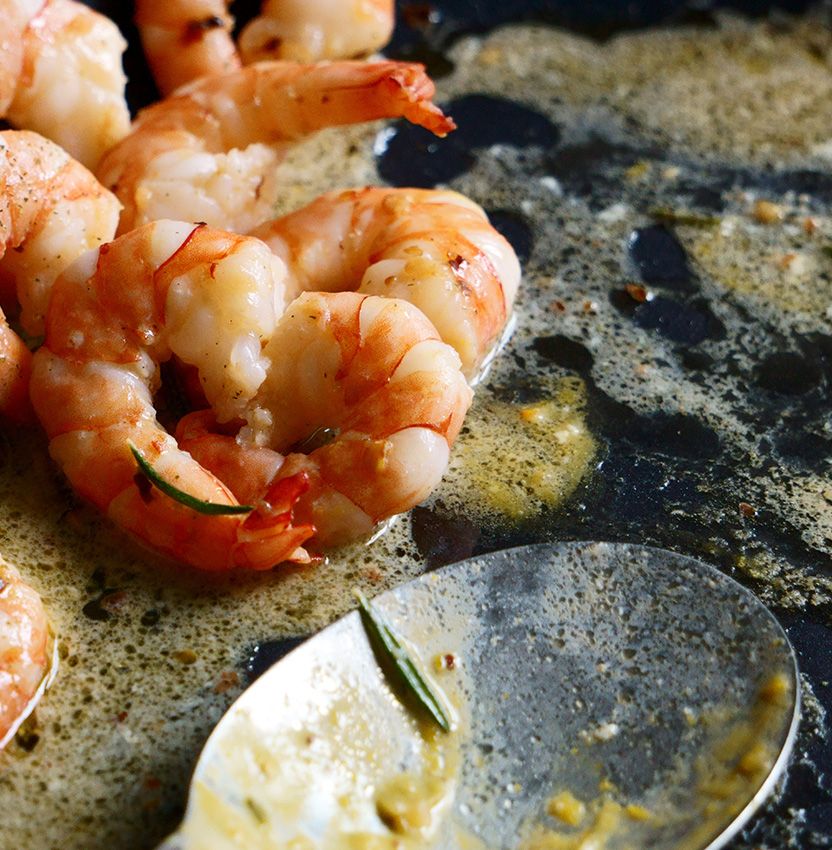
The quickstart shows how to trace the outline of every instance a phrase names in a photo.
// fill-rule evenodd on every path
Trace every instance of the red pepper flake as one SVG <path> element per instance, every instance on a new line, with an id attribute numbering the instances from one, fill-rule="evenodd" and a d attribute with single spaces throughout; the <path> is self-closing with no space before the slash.
<path id="1" fill-rule="evenodd" d="M 566 312 L 566 306 L 563 301 L 559 300 L 554 300 L 550 305 L 550 309 L 555 312 L 564 313 Z"/>
<path id="2" fill-rule="evenodd" d="M 629 283 L 625 285 L 625 289 L 628 295 L 635 301 L 639 303 L 647 302 L 649 293 L 643 285 L 634 283 Z"/>
<path id="3" fill-rule="evenodd" d="M 466 268 L 468 264 L 467 260 L 462 255 L 457 255 L 449 260 L 449 264 L 455 275 L 460 276 Z"/>
<path id="4" fill-rule="evenodd" d="M 236 671 L 231 670 L 227 671 L 222 671 L 213 689 L 215 694 L 221 694 L 226 692 L 239 685 L 240 680 L 239 675 Z"/>
<path id="5" fill-rule="evenodd" d="M 790 252 L 777 257 L 776 262 L 779 268 L 785 271 L 789 269 L 797 258 L 798 254 L 794 252 Z"/>
<path id="6" fill-rule="evenodd" d="M 374 583 L 376 583 L 380 581 L 382 577 L 382 573 L 380 571 L 376 566 L 366 568 L 363 573 L 368 580 Z"/>
<path id="7" fill-rule="evenodd" d="M 738 506 L 740 512 L 744 517 L 748 518 L 752 518 L 756 516 L 757 512 L 756 508 L 747 502 L 741 501 Z"/>
<path id="8" fill-rule="evenodd" d="M 436 655 L 433 659 L 433 667 L 436 672 L 442 673 L 456 669 L 458 665 L 457 657 L 452 653 L 443 653 Z"/>
<path id="9" fill-rule="evenodd" d="M 144 788 L 148 790 L 158 790 L 161 786 L 161 780 L 154 776 L 148 776 L 144 781 Z"/>
<path id="10" fill-rule="evenodd" d="M 128 716 L 128 711 L 122 711 L 117 714 L 116 719 L 117 723 L 124 723 Z"/>
<path id="11" fill-rule="evenodd" d="M 99 602 L 100 607 L 106 611 L 114 613 L 123 608 L 128 599 L 128 591 L 120 590 L 102 596 Z"/>

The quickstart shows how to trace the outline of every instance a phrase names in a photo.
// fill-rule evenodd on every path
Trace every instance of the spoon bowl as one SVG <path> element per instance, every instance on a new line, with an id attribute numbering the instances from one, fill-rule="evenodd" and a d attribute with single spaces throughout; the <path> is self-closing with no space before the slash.
<path id="1" fill-rule="evenodd" d="M 780 624 L 749 591 L 710 566 L 679 554 L 628 544 L 572 543 L 529 546 L 480 556 L 427 575 L 376 598 L 373 603 L 412 648 L 445 697 L 457 721 L 451 734 L 440 733 L 390 684 L 354 611 L 281 659 L 238 699 L 211 735 L 195 768 L 184 826 L 163 845 L 164 850 L 300 847 L 413 847 L 523 850 L 592 847 L 668 850 L 717 850 L 739 831 L 782 775 L 800 716 L 796 660 Z"/>

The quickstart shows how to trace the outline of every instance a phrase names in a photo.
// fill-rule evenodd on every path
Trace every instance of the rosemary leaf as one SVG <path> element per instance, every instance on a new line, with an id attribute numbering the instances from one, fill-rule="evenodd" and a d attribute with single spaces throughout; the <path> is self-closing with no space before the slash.
<path id="1" fill-rule="evenodd" d="M 716 226 L 720 221 L 719 216 L 702 215 L 694 212 L 686 211 L 679 211 L 668 208 L 661 207 L 650 209 L 649 214 L 654 220 L 664 223 L 675 224 L 703 228 Z"/>
<path id="2" fill-rule="evenodd" d="M 399 672 L 404 682 L 420 704 L 443 731 L 449 732 L 451 728 L 451 720 L 440 699 L 407 652 L 400 639 L 392 628 L 361 592 L 356 590 L 355 594 L 358 600 L 362 621 L 369 634 L 383 650 L 386 656 Z"/>
<path id="3" fill-rule="evenodd" d="M 206 515 L 232 515 L 249 513 L 253 510 L 253 506 L 243 505 L 227 505 L 208 502 L 197 498 L 179 489 L 165 480 L 157 473 L 139 450 L 131 441 L 127 443 L 143 475 L 148 479 L 151 484 L 174 500 L 193 510 Z"/>

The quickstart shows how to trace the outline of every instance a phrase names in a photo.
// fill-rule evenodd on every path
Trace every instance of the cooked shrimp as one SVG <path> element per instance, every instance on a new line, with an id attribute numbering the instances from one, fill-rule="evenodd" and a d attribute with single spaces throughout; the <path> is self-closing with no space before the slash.
<path id="1" fill-rule="evenodd" d="M 31 372 L 31 353 L 21 338 L 11 330 L 1 309 L 0 312 L 0 417 L 14 424 L 24 424 L 33 421 L 33 414 L 29 400 L 28 389 Z"/>
<path id="2" fill-rule="evenodd" d="M 52 283 L 66 267 L 89 248 L 96 247 L 112 238 L 118 221 L 119 202 L 97 182 L 91 173 L 56 145 L 33 132 L 23 131 L 2 131 L 0 135 L 0 273 L 12 282 L 21 306 L 20 322 L 31 335 L 43 334 L 43 319 Z"/>
<path id="3" fill-rule="evenodd" d="M 33 2 L 18 0 L 0 0 L 0 13 L 4 28 L 0 64 L 0 115 L 17 127 L 36 131 L 57 143 L 87 167 L 93 168 L 104 152 L 126 135 L 131 124 L 125 97 L 125 80 L 120 58 L 126 45 L 115 23 L 75 0 L 40 0 Z"/>
<path id="4" fill-rule="evenodd" d="M 454 351 L 439 341 L 431 324 L 415 307 L 401 301 L 355 294 L 304 294 L 283 313 L 285 266 L 258 240 L 177 222 L 161 221 L 142 226 L 76 262 L 57 282 L 50 305 L 45 343 L 34 356 L 31 396 L 36 410 L 50 438 L 50 452 L 77 491 L 107 512 L 116 523 L 158 551 L 203 569 L 269 568 L 285 560 L 308 561 L 307 540 L 326 545 L 368 532 L 375 523 L 420 501 L 440 478 L 471 396 Z M 211 412 L 180 423 L 182 446 L 157 423 L 153 399 L 159 384 L 159 364 L 172 358 L 196 368 Z M 254 507 L 243 515 L 206 515 L 154 487 L 138 473 L 129 443 L 135 445 L 160 478 L 198 500 L 228 506 L 239 505 L 237 495 Z M 304 440 L 331 428 L 336 438 L 317 447 Z"/>
<path id="5" fill-rule="evenodd" d="M 240 36 L 239 45 L 244 63 L 268 59 L 286 59 L 304 62 L 311 62 L 323 59 L 346 59 L 367 55 L 381 48 L 390 40 L 395 20 L 394 0 L 274 0 L 265 0 L 260 15 L 247 24 Z"/>
<path id="6" fill-rule="evenodd" d="M 240 61 L 231 34 L 234 23 L 223 0 L 136 0 L 136 21 L 148 63 L 152 70 L 157 86 L 164 96 L 182 85 L 203 76 L 227 73 L 240 67 Z"/>
<path id="7" fill-rule="evenodd" d="M 217 473 L 240 498 L 249 498 L 254 451 L 259 451 L 259 465 L 269 471 L 281 456 L 278 480 L 303 475 L 309 484 L 294 505 L 295 522 L 315 527 L 315 541 L 327 547 L 369 534 L 379 521 L 417 505 L 437 486 L 447 466 L 450 451 L 472 398 L 454 349 L 440 341 L 435 329 L 421 312 L 406 301 L 352 293 L 304 293 L 291 303 L 263 352 L 273 365 L 243 416 L 247 423 L 236 436 L 211 433 L 204 419 L 191 439 L 184 428 L 182 438 L 188 451 Z"/>
<path id="8" fill-rule="evenodd" d="M 289 291 L 323 290 L 332 291 L 351 289 L 364 293 L 404 299 L 418 306 L 438 330 L 442 339 L 458 351 L 465 374 L 472 378 L 504 328 L 520 280 L 520 266 L 510 244 L 489 224 L 486 214 L 473 202 L 456 192 L 409 189 L 370 188 L 327 193 L 302 209 L 254 229 L 252 234 L 264 240 L 287 265 Z"/>
<path id="9" fill-rule="evenodd" d="M 389 0 L 265 0 L 260 15 L 247 24 L 242 33 L 239 44 L 243 60 L 247 65 L 257 61 L 281 59 L 310 63 L 326 59 L 348 59 L 367 55 L 387 44 L 394 26 L 394 1 Z M 148 62 L 160 91 L 166 96 L 179 87 L 200 77 L 225 73 L 240 67 L 241 61 L 231 34 L 234 25 L 226 0 L 136 0 L 136 22 Z"/>
<path id="10" fill-rule="evenodd" d="M 46 683 L 50 666 L 50 635 L 46 613 L 39 595 L 22 580 L 17 571 L 0 558 L 0 748 L 5 746 L 34 707 Z"/>
<path id="11" fill-rule="evenodd" d="M 125 206 L 120 233 L 146 222 L 168 217 L 203 222 L 242 233 L 271 216 L 275 187 L 263 178 L 279 161 L 279 149 L 266 145 L 286 144 L 328 126 L 356 123 L 400 115 L 443 136 L 455 126 L 430 100 L 435 88 L 420 65 L 395 62 L 346 62 L 308 66 L 278 62 L 257 64 L 224 76 L 200 80 L 140 113 L 130 135 L 105 156 L 97 172 L 103 183 L 114 191 Z"/>

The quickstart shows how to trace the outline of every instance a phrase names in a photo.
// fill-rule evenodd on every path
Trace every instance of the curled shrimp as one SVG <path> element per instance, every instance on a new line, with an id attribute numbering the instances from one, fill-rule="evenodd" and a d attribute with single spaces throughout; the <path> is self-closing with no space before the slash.
<path id="1" fill-rule="evenodd" d="M 51 659 L 49 650 L 51 642 L 47 616 L 39 595 L 23 581 L 19 574 L 11 565 L 0 559 L 0 748 L 5 746 L 34 707 L 47 682 Z"/>
<path id="2" fill-rule="evenodd" d="M 239 46 L 245 64 L 268 59 L 285 59 L 304 62 L 311 62 L 323 59 L 348 59 L 367 55 L 381 48 L 389 41 L 395 21 L 394 0 L 265 0 L 260 15 L 247 24 L 240 35 Z"/>
<path id="3" fill-rule="evenodd" d="M 52 284 L 59 274 L 82 253 L 111 239 L 118 221 L 119 202 L 100 185 L 91 173 L 55 144 L 33 132 L 25 131 L 2 131 L 0 135 L 0 270 L 4 278 L 13 284 L 21 306 L 20 324 L 33 336 L 43 333 L 43 319 Z"/>
<path id="4" fill-rule="evenodd" d="M 43 333 L 45 312 L 53 282 L 68 265 L 89 248 L 96 247 L 112 238 L 118 221 L 119 205 L 116 199 L 100 185 L 90 172 L 56 145 L 31 131 L 2 131 L 0 135 L 0 275 L 6 288 L 11 289 L 20 305 L 20 323 L 33 337 Z M 27 386 L 30 364 L 29 350 L 10 328 L 0 312 L 0 413 L 15 422 L 27 421 L 30 413 Z"/>
<path id="5" fill-rule="evenodd" d="M 240 61 L 231 34 L 234 23 L 223 0 L 135 0 L 135 20 L 146 56 L 158 88 L 166 96 L 182 85 L 203 76 L 227 73 L 240 67 Z"/>
<path id="6" fill-rule="evenodd" d="M 125 207 L 119 228 L 122 233 L 145 222 L 165 218 L 207 222 L 211 226 L 244 232 L 269 217 L 273 196 L 264 182 L 264 174 L 274 170 L 280 151 L 267 145 L 285 145 L 326 127 L 402 116 L 443 136 L 455 126 L 430 100 L 435 88 L 420 65 L 396 62 L 344 62 L 306 66 L 287 62 L 260 63 L 223 76 L 200 80 L 139 114 L 131 134 L 106 155 L 97 170 L 101 181 L 116 194 Z"/>
<path id="7" fill-rule="evenodd" d="M 486 214 L 473 202 L 456 192 L 410 189 L 368 188 L 327 193 L 300 210 L 256 228 L 251 234 L 263 239 L 287 265 L 289 291 L 321 290 L 325 291 L 356 290 L 363 293 L 404 299 L 416 305 L 431 320 L 445 342 L 453 346 L 460 356 L 465 374 L 472 379 L 496 342 L 505 324 L 520 281 L 520 265 L 510 244 L 489 224 Z"/>
<path id="8" fill-rule="evenodd" d="M 56 142 L 87 167 L 93 168 L 104 152 L 127 134 L 130 124 L 121 59 L 126 44 L 115 23 L 81 3 L 70 0 L 0 0 L 0 14 L 4 28 L 0 62 L 0 114 L 14 126 L 35 131 Z"/>
<path id="9" fill-rule="evenodd" d="M 245 65 L 257 61 L 283 59 L 308 63 L 323 60 L 349 59 L 367 55 L 380 48 L 389 40 L 394 24 L 394 1 L 388 0 L 264 0 L 260 15 L 248 23 L 241 34 L 239 46 Z M 159 89 L 164 96 L 196 78 L 226 73 L 240 67 L 241 60 L 231 34 L 234 23 L 224 0 L 136 0 L 136 22 L 148 61 Z"/>
<path id="10" fill-rule="evenodd" d="M 11 424 L 27 424 L 33 420 L 33 412 L 30 405 L 28 391 L 31 372 L 31 352 L 21 338 L 10 328 L 1 309 L 0 312 L 0 416 Z"/>
<path id="11" fill-rule="evenodd" d="M 420 501 L 439 481 L 471 397 L 455 352 L 438 339 L 435 329 L 419 310 L 406 302 L 352 293 L 305 293 L 283 312 L 285 267 L 260 240 L 177 222 L 157 221 L 135 230 L 77 261 L 56 283 L 50 304 L 45 343 L 35 354 L 30 396 L 50 439 L 50 452 L 76 490 L 147 545 L 178 560 L 209 571 L 240 567 L 267 569 L 283 561 L 308 562 L 308 541 L 328 545 L 367 533 L 379 521 Z M 157 421 L 154 401 L 164 360 L 195 367 L 210 410 L 179 422 L 179 444 Z M 206 515 L 139 475 L 131 443 L 161 480 L 203 503 L 236 507 L 243 498 L 249 507 L 243 515 Z"/>

